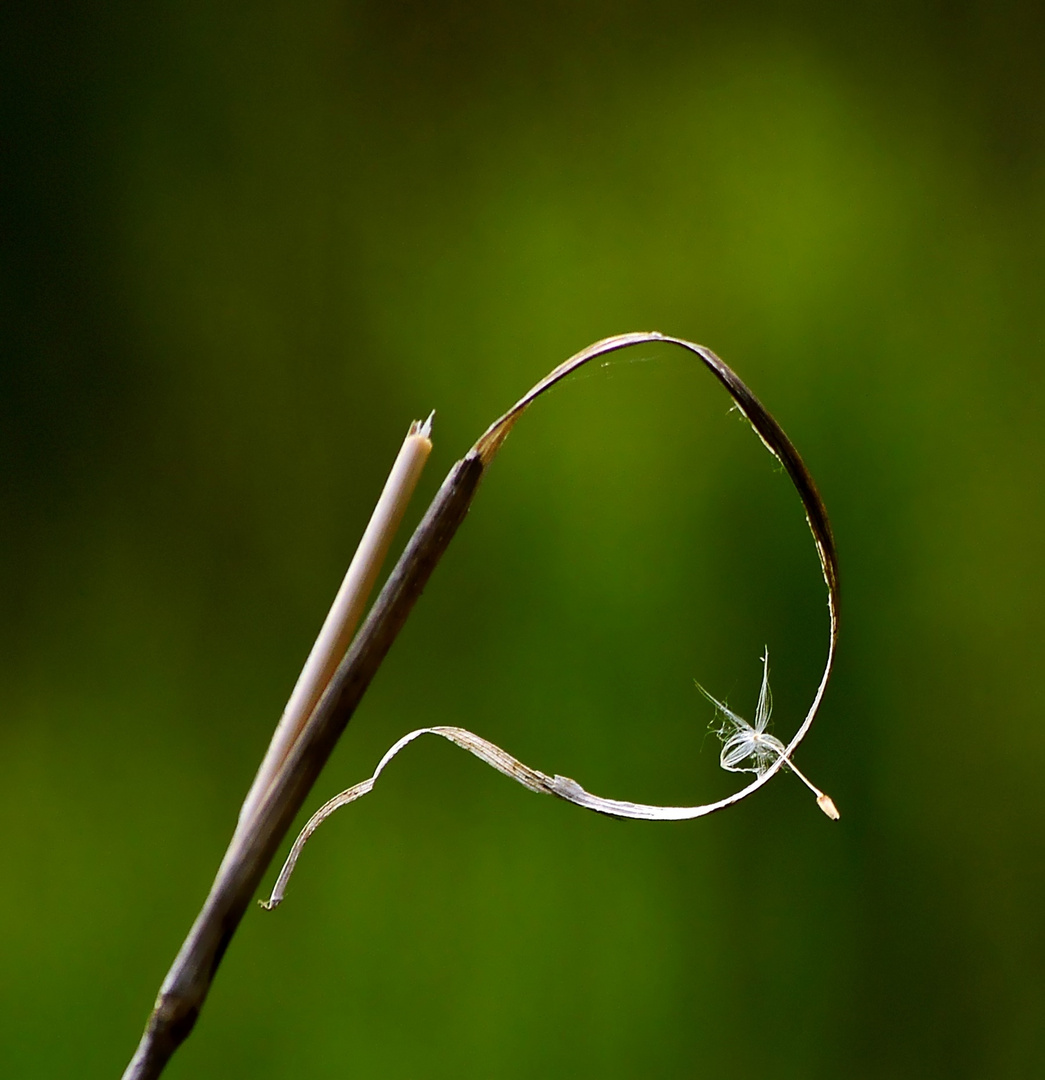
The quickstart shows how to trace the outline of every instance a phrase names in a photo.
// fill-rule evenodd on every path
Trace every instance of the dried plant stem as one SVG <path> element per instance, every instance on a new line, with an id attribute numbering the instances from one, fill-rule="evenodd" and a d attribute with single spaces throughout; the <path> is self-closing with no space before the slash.
<path id="1" fill-rule="evenodd" d="M 652 332 L 619 335 L 597 342 L 560 365 L 490 426 L 468 454 L 453 467 L 389 577 L 367 617 L 274 776 L 234 834 L 205 903 L 163 984 L 139 1046 L 124 1074 L 124 1080 L 150 1080 L 158 1075 L 195 1023 L 221 959 L 274 854 L 435 567 L 466 514 L 486 468 L 524 410 L 545 391 L 585 363 L 628 346 L 666 341 L 695 354 L 725 387 L 769 450 L 781 461 L 803 503 L 828 589 L 829 636 L 826 666 L 809 711 L 781 757 L 742 790 L 724 800 L 701 807 L 664 808 L 600 799 L 565 777 L 550 777 L 527 768 L 502 750 L 460 729 L 429 729 L 446 737 L 455 732 L 454 740 L 534 790 L 545 791 L 604 814 L 665 820 L 699 816 L 735 803 L 763 785 L 788 759 L 811 726 L 830 677 L 837 638 L 837 560 L 826 512 L 810 474 L 785 433 L 736 374 L 711 351 L 693 343 Z"/>
<path id="2" fill-rule="evenodd" d="M 429 577 L 466 514 L 484 469 L 474 453 L 454 465 L 403 553 L 283 765 L 246 827 L 236 830 L 206 900 L 161 987 L 140 1043 L 124 1074 L 124 1080 L 148 1080 L 160 1076 L 168 1060 L 193 1029 L 223 955 L 268 866 L 340 736 L 426 584 Z"/>
<path id="3" fill-rule="evenodd" d="M 348 648 L 387 553 L 432 448 L 430 438 L 433 414 L 423 423 L 412 423 L 339 590 L 299 677 L 240 813 L 240 828 L 244 827 L 253 815 Z"/>

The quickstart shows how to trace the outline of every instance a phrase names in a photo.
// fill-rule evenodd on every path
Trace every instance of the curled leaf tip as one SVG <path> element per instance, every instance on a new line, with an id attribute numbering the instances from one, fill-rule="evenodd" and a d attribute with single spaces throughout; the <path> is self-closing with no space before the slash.
<path id="1" fill-rule="evenodd" d="M 418 535 L 445 535 L 442 552 L 467 509 L 482 475 L 522 414 L 548 390 L 587 363 L 630 346 L 659 342 L 677 345 L 696 357 L 723 386 L 764 445 L 783 467 L 803 504 L 827 588 L 828 628 L 827 654 L 821 679 L 803 720 L 786 745 L 767 731 L 772 702 L 768 679 L 768 650 L 762 655 L 762 684 L 753 724 L 748 722 L 699 687 L 715 707 L 721 720 L 717 730 L 724 743 L 719 761 L 726 770 L 754 774 L 747 786 L 717 801 L 693 806 L 664 806 L 609 799 L 592 794 L 569 777 L 548 775 L 528 766 L 494 744 L 464 729 L 444 726 L 419 729 L 404 736 L 385 755 L 370 778 L 341 793 L 318 810 L 295 841 L 269 901 L 261 905 L 270 911 L 279 903 L 303 846 L 315 830 L 332 812 L 368 793 L 388 762 L 405 746 L 424 733 L 437 735 L 466 750 L 533 792 L 554 795 L 577 806 L 612 817 L 662 821 L 694 819 L 724 809 L 749 796 L 785 767 L 796 774 L 815 796 L 822 811 L 834 821 L 840 816 L 834 802 L 807 779 L 794 762 L 793 755 L 813 723 L 831 675 L 838 634 L 838 572 L 836 551 L 826 509 L 811 475 L 784 430 L 739 376 L 709 348 L 655 331 L 620 334 L 594 343 L 553 369 L 489 427 L 451 473 L 440 492 L 449 491 L 446 503 L 456 516 L 448 532 L 439 516 L 449 513 L 441 502 L 419 526 Z M 420 560 L 421 543 L 409 546 L 401 561 Z M 443 532 L 435 534 L 435 522 Z"/>

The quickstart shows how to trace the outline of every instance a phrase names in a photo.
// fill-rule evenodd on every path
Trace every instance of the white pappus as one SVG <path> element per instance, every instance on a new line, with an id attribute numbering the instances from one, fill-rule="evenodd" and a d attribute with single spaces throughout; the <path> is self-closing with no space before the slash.
<path id="1" fill-rule="evenodd" d="M 762 656 L 763 674 L 753 725 L 716 699 L 697 682 L 698 689 L 714 706 L 721 721 L 718 727 L 711 728 L 723 743 L 719 762 L 723 769 L 734 772 L 749 772 L 761 775 L 779 758 L 783 758 L 785 764 L 816 796 L 818 805 L 831 820 L 838 820 L 840 815 L 833 801 L 810 781 L 786 754 L 786 747 L 781 741 L 767 731 L 772 712 L 772 693 L 769 685 L 768 646 Z"/>

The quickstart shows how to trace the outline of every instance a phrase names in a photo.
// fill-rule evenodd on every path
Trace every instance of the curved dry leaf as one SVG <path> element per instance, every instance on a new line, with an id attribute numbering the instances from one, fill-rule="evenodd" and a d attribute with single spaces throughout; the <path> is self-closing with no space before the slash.
<path id="1" fill-rule="evenodd" d="M 790 758 L 808 731 L 819 708 L 833 667 L 838 631 L 838 576 L 836 552 L 826 510 L 810 473 L 785 432 L 741 379 L 711 350 L 691 342 L 651 331 L 613 336 L 589 346 L 554 369 L 486 430 L 461 464 L 477 461 L 484 471 L 523 413 L 545 392 L 586 363 L 629 346 L 656 342 L 676 345 L 697 356 L 720 381 L 768 450 L 781 462 L 800 497 L 816 547 L 828 593 L 829 641 L 823 674 L 805 718 L 786 747 L 781 743 L 773 759 L 761 762 L 754 779 L 742 789 L 720 800 L 693 806 L 664 806 L 604 798 L 590 793 L 570 777 L 551 776 L 527 766 L 496 745 L 467 730 L 454 727 L 421 728 L 404 736 L 387 752 L 370 778 L 333 798 L 316 812 L 297 838 L 266 907 L 271 909 L 281 902 L 288 881 L 304 846 L 315 830 L 331 813 L 368 793 L 387 764 L 408 744 L 423 734 L 436 734 L 467 750 L 491 766 L 535 792 L 553 795 L 584 808 L 613 817 L 657 821 L 686 820 L 704 816 L 739 802 L 762 786 L 784 766 L 791 768 L 816 794 L 819 807 L 832 819 L 839 817 L 833 802 L 799 772 Z M 759 708 L 768 721 L 768 687 L 764 678 Z"/>

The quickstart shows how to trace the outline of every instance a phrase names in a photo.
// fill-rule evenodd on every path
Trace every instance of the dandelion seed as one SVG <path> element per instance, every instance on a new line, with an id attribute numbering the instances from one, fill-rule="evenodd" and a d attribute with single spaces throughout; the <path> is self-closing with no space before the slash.
<path id="1" fill-rule="evenodd" d="M 768 651 L 767 646 L 761 659 L 763 666 L 763 674 L 753 725 L 716 699 L 697 682 L 698 689 L 714 705 L 721 722 L 719 726 L 711 728 L 723 743 L 719 763 L 724 770 L 735 772 L 750 772 L 762 776 L 779 758 L 813 792 L 822 811 L 833 820 L 838 820 L 840 815 L 832 799 L 815 786 L 797 767 L 787 755 L 785 744 L 767 731 L 772 712 L 772 694 L 769 684 Z"/>

